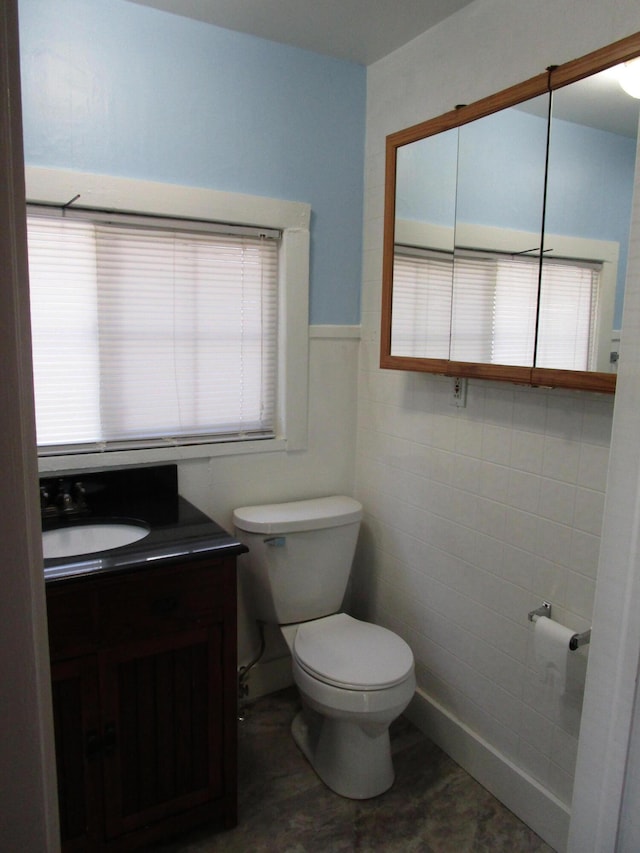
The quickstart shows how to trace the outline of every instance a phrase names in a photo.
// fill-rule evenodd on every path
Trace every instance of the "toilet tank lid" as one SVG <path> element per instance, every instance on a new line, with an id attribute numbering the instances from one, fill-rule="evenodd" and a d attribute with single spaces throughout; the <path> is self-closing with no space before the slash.
<path id="1" fill-rule="evenodd" d="M 233 511 L 233 520 L 236 527 L 247 532 L 271 534 L 313 530 L 340 526 L 360 521 L 362 517 L 362 505 L 356 500 L 347 496 L 336 495 L 327 497 L 258 506 L 245 506 Z"/>

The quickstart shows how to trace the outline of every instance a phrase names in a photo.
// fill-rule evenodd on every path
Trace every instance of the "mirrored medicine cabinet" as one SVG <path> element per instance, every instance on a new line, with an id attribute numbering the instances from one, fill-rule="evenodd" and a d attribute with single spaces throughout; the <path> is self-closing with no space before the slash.
<path id="1" fill-rule="evenodd" d="M 387 137 L 383 269 L 381 367 L 543 386 L 614 392 L 634 181 L 640 101 L 621 89 L 619 73 L 640 63 L 640 33 L 581 58 L 550 69 L 523 83 Z"/>

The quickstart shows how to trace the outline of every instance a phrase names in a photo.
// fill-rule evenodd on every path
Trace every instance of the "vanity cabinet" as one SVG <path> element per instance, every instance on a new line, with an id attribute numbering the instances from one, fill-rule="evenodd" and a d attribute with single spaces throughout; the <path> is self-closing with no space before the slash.
<path id="1" fill-rule="evenodd" d="M 236 593 L 235 557 L 226 556 L 146 568 L 114 574 L 48 583 L 47 592 L 62 851 L 132 850 L 207 820 L 219 819 L 228 828 L 237 822 Z"/>

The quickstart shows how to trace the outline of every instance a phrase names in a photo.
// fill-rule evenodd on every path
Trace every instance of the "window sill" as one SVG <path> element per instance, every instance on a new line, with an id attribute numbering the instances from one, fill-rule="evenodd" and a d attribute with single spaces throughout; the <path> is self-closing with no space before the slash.
<path id="1" fill-rule="evenodd" d="M 44 456 L 39 458 L 39 470 L 41 474 L 50 474 L 91 469 L 121 468 L 130 465 L 177 462 L 186 460 L 261 453 L 286 452 L 289 444 L 284 437 L 249 441 L 227 442 L 171 447 L 100 452 L 54 456 Z"/>

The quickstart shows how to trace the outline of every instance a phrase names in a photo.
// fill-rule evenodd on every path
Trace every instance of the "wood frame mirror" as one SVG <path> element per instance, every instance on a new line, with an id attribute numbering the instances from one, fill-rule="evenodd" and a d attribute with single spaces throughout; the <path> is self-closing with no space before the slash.
<path id="1" fill-rule="evenodd" d="M 554 251 L 561 260 L 567 250 L 563 248 L 563 232 L 556 215 L 555 229 L 548 227 L 547 201 L 551 193 L 549 182 L 553 176 L 554 156 L 554 104 L 561 101 L 570 86 L 640 56 L 640 32 L 571 62 L 550 68 L 535 77 L 469 105 L 464 105 L 440 116 L 392 134 L 386 138 L 386 163 L 380 368 L 424 372 L 457 377 L 480 378 L 538 386 L 557 387 L 614 393 L 616 383 L 615 365 L 603 370 L 603 357 L 589 362 L 596 368 L 582 370 L 541 366 L 545 363 L 538 352 L 541 294 L 544 290 L 543 271 Z M 540 203 L 540 228 L 535 230 L 537 247 L 521 251 L 509 250 L 513 254 L 534 256 L 538 268 L 535 296 L 533 354 L 529 363 L 516 360 L 506 363 L 458 358 L 449 338 L 448 350 L 427 356 L 394 352 L 392 333 L 394 317 L 394 269 L 396 261 L 397 234 L 404 223 L 397 216 L 397 203 L 399 154 L 409 150 L 405 147 L 424 140 L 442 141 L 446 133 L 460 134 L 488 117 L 500 118 L 511 108 L 527 109 L 529 104 L 541 104 L 547 110 L 544 149 L 542 154 L 543 188 Z M 456 238 L 453 244 L 443 250 L 450 255 L 452 294 L 455 286 L 454 270 L 460 242 Z M 460 193 L 459 144 L 456 138 L 456 189 Z M 452 229 L 460 235 L 466 230 L 457 219 Z M 450 304 L 436 306 L 444 314 L 453 310 Z M 632 178 L 635 170 L 635 143 L 630 167 Z M 565 200 L 569 194 L 565 188 L 555 192 Z M 608 347 L 613 329 L 605 328 Z M 613 323 L 610 313 L 604 324 Z M 629 186 L 629 209 L 632 190 Z"/>

